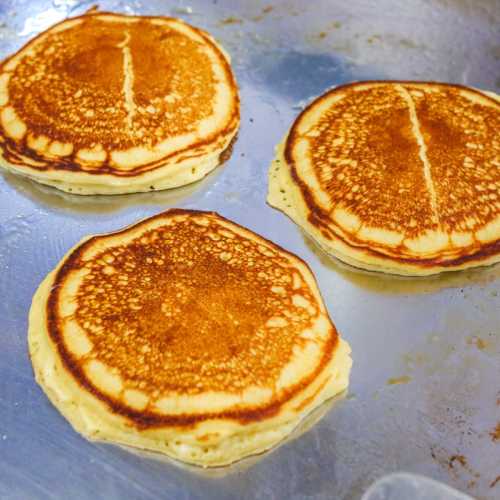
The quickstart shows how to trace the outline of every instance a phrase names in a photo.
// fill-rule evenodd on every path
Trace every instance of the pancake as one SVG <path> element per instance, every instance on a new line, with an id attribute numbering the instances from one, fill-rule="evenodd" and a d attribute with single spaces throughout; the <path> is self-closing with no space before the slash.
<path id="1" fill-rule="evenodd" d="M 437 83 L 373 81 L 350 84 L 335 88 L 314 101 L 299 115 L 277 152 L 269 174 L 269 204 L 285 212 L 328 253 L 351 265 L 364 269 L 404 275 L 427 275 L 494 263 L 500 261 L 500 100 L 498 96 L 457 85 Z"/>
<path id="2" fill-rule="evenodd" d="M 172 209 L 115 233 L 87 238 L 74 247 L 45 279 L 34 296 L 29 319 L 29 350 L 36 378 L 48 397 L 73 426 L 84 437 L 160 452 L 181 461 L 203 466 L 225 465 L 274 446 L 292 432 L 303 419 L 326 400 L 346 389 L 351 365 L 349 345 L 340 338 L 326 310 L 311 271 L 302 260 L 261 237 L 213 213 Z"/>
<path id="3" fill-rule="evenodd" d="M 237 86 L 229 64 L 229 57 L 210 35 L 177 19 L 164 17 L 142 17 L 92 11 L 82 16 L 65 20 L 37 36 L 0 65 L 0 166 L 44 184 L 77 194 L 114 194 L 149 191 L 177 187 L 199 180 L 222 162 L 239 126 L 239 100 Z"/>

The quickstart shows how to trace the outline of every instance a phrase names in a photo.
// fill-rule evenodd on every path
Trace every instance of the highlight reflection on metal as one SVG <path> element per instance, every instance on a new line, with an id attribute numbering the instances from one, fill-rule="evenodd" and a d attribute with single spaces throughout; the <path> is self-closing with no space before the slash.
<path id="1" fill-rule="evenodd" d="M 242 127 L 230 161 L 202 182 L 176 191 L 136 195 L 84 198 L 63 194 L 8 175 L 0 176 L 0 338 L 0 498 L 18 499 L 163 498 L 335 498 L 358 499 L 371 482 L 386 473 L 402 470 L 434 477 L 477 498 L 499 498 L 500 445 L 490 434 L 499 422 L 500 294 L 500 266 L 425 279 L 394 278 L 356 271 L 326 257 L 285 216 L 265 205 L 267 169 L 275 147 L 304 103 L 331 86 L 354 80 L 383 77 L 451 81 L 500 92 L 500 9 L 497 0 L 417 0 L 396 6 L 392 1 L 339 0 L 257 2 L 231 1 L 101 0 L 101 10 L 178 16 L 213 33 L 231 53 L 242 96 Z M 34 381 L 26 349 L 27 312 L 35 287 L 69 248 L 84 235 L 111 231 L 172 206 L 216 211 L 294 251 L 310 263 L 336 325 L 353 347 L 354 363 L 349 396 L 337 403 L 313 429 L 233 473 L 214 478 L 107 445 L 89 443 L 79 437 L 51 406 Z M 81 13 L 97 2 L 70 0 L 3 0 L 0 4 L 0 56 L 9 54 L 36 32 L 63 17 Z"/>

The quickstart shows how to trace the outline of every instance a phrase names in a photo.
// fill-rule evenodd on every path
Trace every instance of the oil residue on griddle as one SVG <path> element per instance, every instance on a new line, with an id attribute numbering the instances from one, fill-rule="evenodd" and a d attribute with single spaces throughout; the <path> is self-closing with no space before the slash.
<path id="1" fill-rule="evenodd" d="M 455 463 L 458 462 L 462 467 L 466 467 L 467 466 L 467 462 L 466 458 L 462 455 L 451 455 L 449 459 L 448 466 L 451 470 L 455 467 Z"/>
<path id="2" fill-rule="evenodd" d="M 448 469 L 453 476 L 456 477 L 456 473 L 460 470 L 467 472 L 470 477 L 478 479 L 482 476 L 470 466 L 467 459 L 463 454 L 459 453 L 447 455 L 445 450 L 439 451 L 436 447 L 431 447 L 431 457 L 435 460 L 441 465 Z M 443 451 L 445 454 L 443 457 Z"/>
<path id="3" fill-rule="evenodd" d="M 399 377 L 389 378 L 387 381 L 387 385 L 393 385 L 406 384 L 410 382 L 411 381 L 411 377 L 407 375 L 404 375 Z"/>
<path id="4" fill-rule="evenodd" d="M 234 17 L 235 16 L 230 16 L 223 19 L 219 22 L 219 24 L 224 26 L 225 25 L 242 24 L 243 22 L 244 21 L 240 18 Z"/>
<path id="5" fill-rule="evenodd" d="M 328 37 L 334 30 L 338 30 L 342 27 L 342 23 L 339 21 L 335 21 L 330 23 L 321 29 L 321 31 L 317 32 L 316 31 L 310 34 L 306 35 L 306 40 L 311 43 L 321 41 Z"/>
<path id="6" fill-rule="evenodd" d="M 488 345 L 485 340 L 484 340 L 480 337 L 477 336 L 467 337 L 466 341 L 468 345 L 475 345 L 479 350 L 483 351 L 487 349 Z"/>
<path id="7" fill-rule="evenodd" d="M 274 7 L 270 5 L 269 5 L 265 7 L 264 7 L 259 15 L 255 16 L 251 18 L 253 22 L 258 22 L 264 19 L 267 15 L 268 14 L 273 11 Z"/>
<path id="8" fill-rule="evenodd" d="M 223 26 L 225 25 L 242 24 L 246 21 L 259 22 L 266 18 L 268 14 L 274 10 L 274 6 L 269 5 L 261 9 L 260 13 L 250 17 L 247 16 L 243 17 L 229 16 L 224 18 L 220 20 L 218 24 Z"/>

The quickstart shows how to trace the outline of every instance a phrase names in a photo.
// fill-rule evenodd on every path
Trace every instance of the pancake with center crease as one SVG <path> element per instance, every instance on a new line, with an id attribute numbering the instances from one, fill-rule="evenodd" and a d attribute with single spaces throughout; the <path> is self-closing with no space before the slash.
<path id="1" fill-rule="evenodd" d="M 92 11 L 82 16 L 65 20 L 37 36 L 0 65 L 0 165 L 10 171 L 69 192 L 81 194 L 112 194 L 149 191 L 175 187 L 193 182 L 203 177 L 223 161 L 239 126 L 239 100 L 237 86 L 229 64 L 229 57 L 213 38 L 203 31 L 174 18 L 130 16 Z"/>
<path id="2" fill-rule="evenodd" d="M 268 202 L 290 216 L 327 252 L 349 264 L 365 269 L 405 275 L 426 275 L 495 263 L 500 259 L 500 97 L 458 85 L 437 83 L 376 81 L 356 83 L 335 88 L 314 101 L 299 115 L 282 144 L 270 169 Z"/>
<path id="3" fill-rule="evenodd" d="M 268 449 L 286 437 L 317 406 L 347 388 L 351 363 L 349 346 L 339 336 L 328 315 L 311 271 L 302 260 L 259 236 L 213 213 L 172 209 L 115 233 L 87 238 L 69 252 L 43 282 L 34 296 L 29 321 L 29 350 L 36 378 L 51 401 L 78 431 L 89 439 L 104 440 L 160 452 L 182 461 L 205 466 L 223 465 Z"/>

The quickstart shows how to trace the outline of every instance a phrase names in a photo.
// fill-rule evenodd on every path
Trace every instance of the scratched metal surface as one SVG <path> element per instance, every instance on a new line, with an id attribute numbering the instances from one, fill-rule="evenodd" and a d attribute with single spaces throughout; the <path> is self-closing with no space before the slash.
<path id="1" fill-rule="evenodd" d="M 500 498 L 500 483 L 492 484 L 500 472 L 500 441 L 495 442 L 491 433 L 500 420 L 500 267 L 429 279 L 405 280 L 358 273 L 319 255 L 291 221 L 265 204 L 266 173 L 274 148 L 305 101 L 335 84 L 374 77 L 428 79 L 463 83 L 495 91 L 500 90 L 500 5 L 498 1 L 446 0 L 401 2 L 357 0 L 286 1 L 267 3 L 222 0 L 178 2 L 164 0 L 125 2 L 101 0 L 100 7 L 124 12 L 175 15 L 212 32 L 231 53 L 242 96 L 242 128 L 231 159 L 214 174 L 193 186 L 169 192 L 98 198 L 70 197 L 7 175 L 0 177 L 0 499 L 137 499 L 322 498 L 358 499 L 372 481 L 391 471 L 410 471 L 434 477 L 478 498 Z M 251 466 L 232 468 L 214 478 L 109 446 L 92 444 L 80 438 L 51 406 L 34 381 L 26 349 L 27 314 L 33 292 L 44 275 L 53 268 L 65 251 L 85 234 L 110 231 L 172 206 L 215 210 L 281 244 L 307 260 L 315 272 L 334 321 L 353 349 L 354 364 L 349 396 L 337 404 L 313 430 L 284 445 Z M 93 3 L 74 0 L 32 1 L 0 0 L 0 55 L 6 55 L 40 30 L 65 16 L 83 12 Z"/>

